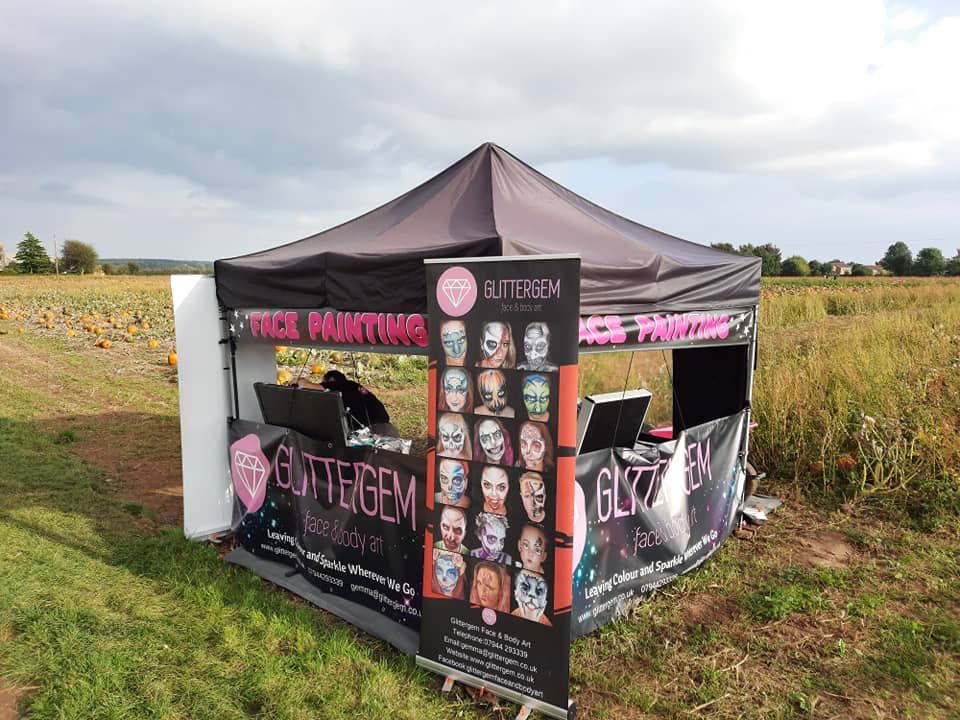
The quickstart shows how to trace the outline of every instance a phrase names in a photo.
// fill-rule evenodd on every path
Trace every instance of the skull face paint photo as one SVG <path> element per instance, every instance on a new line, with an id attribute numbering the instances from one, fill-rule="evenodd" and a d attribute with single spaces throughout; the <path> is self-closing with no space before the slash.
<path id="1" fill-rule="evenodd" d="M 468 491 L 469 485 L 469 464 L 463 460 L 443 459 L 438 464 L 438 481 L 440 489 L 435 495 L 435 502 L 457 507 L 469 507 L 470 499 Z"/>
<path id="2" fill-rule="evenodd" d="M 439 410 L 446 412 L 471 412 L 474 404 L 474 398 L 472 382 L 470 372 L 458 367 L 445 369 L 440 378 Z"/>
<path id="3" fill-rule="evenodd" d="M 480 415 L 506 417 L 512 418 L 515 414 L 514 409 L 508 405 L 508 393 L 506 376 L 499 370 L 487 370 L 477 373 L 477 390 L 482 404 L 477 406 L 474 410 L 474 414 Z"/>
<path id="4" fill-rule="evenodd" d="M 466 563 L 463 555 L 457 552 L 450 552 L 443 550 L 433 549 L 433 573 L 431 579 L 431 590 L 435 593 L 454 599 L 464 600 L 465 596 L 465 579 Z"/>
<path id="5" fill-rule="evenodd" d="M 538 321 L 529 323 L 525 328 L 522 340 L 523 344 L 524 360 L 516 366 L 519 370 L 556 371 L 559 367 L 549 361 L 550 345 L 550 330 L 547 323 Z"/>
<path id="6" fill-rule="evenodd" d="M 484 323 L 481 330 L 480 348 L 482 357 L 477 363 L 477 367 L 490 368 L 502 368 L 511 369 L 515 367 L 516 361 L 516 349 L 513 342 L 511 327 L 509 323 L 494 321 Z"/>
<path id="7" fill-rule="evenodd" d="M 472 454 L 469 426 L 464 416 L 453 413 L 444 413 L 439 418 L 437 428 L 437 445 L 436 449 L 439 456 L 456 459 L 469 460 Z"/>
<path id="8" fill-rule="evenodd" d="M 442 324 L 440 335 L 446 364 L 450 366 L 464 366 L 468 347 L 466 327 L 462 320 L 448 320 Z"/>

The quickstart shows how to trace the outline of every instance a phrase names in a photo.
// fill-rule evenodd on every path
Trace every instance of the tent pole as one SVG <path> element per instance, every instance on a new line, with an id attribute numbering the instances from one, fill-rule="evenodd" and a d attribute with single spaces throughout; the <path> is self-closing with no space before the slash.
<path id="1" fill-rule="evenodd" d="M 740 454 L 741 464 L 745 471 L 749 445 L 750 422 L 752 415 L 752 402 L 754 375 L 757 359 L 758 325 L 759 318 L 758 311 L 758 305 L 754 305 L 752 310 L 753 318 L 751 337 L 747 358 L 747 370 L 748 374 L 747 381 L 745 426 Z"/>
<path id="2" fill-rule="evenodd" d="M 223 370 L 229 370 L 231 374 L 232 396 L 232 412 L 228 420 L 231 421 L 239 418 L 239 403 L 238 382 L 236 366 L 236 356 L 237 346 L 236 337 L 233 332 L 229 332 L 228 308 L 221 307 L 221 320 L 224 324 L 223 326 L 227 333 L 227 337 L 223 338 L 218 343 L 222 345 L 229 344 L 230 349 L 229 364 Z"/>

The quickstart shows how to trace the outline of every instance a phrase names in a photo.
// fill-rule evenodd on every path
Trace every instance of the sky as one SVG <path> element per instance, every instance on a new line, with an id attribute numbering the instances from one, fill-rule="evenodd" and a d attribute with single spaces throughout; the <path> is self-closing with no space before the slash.
<path id="1" fill-rule="evenodd" d="M 960 248 L 960 3 L 809 0 L 637 0 L 630 2 L 366 2 L 201 0 L 1 1 L 0 46 L 0 240 L 10 253 L 29 230 L 49 248 L 69 238 L 92 244 L 101 256 L 209 260 L 261 250 L 315 233 L 368 211 L 433 176 L 484 142 L 495 142 L 571 190 L 638 222 L 699 243 L 776 244 L 786 256 L 874 263 L 893 242 L 904 241 L 913 251 L 938 246 L 949 258 Z"/>

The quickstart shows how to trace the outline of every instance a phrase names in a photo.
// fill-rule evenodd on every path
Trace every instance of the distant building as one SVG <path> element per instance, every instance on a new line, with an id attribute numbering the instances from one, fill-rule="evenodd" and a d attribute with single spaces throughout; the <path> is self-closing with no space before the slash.
<path id="1" fill-rule="evenodd" d="M 866 265 L 865 268 L 868 273 L 873 276 L 877 276 L 882 275 L 886 272 L 884 268 L 878 265 Z"/>
<path id="2" fill-rule="evenodd" d="M 13 262 L 13 257 L 7 254 L 3 244 L 0 244 L 0 270 L 2 270 L 8 266 Z"/>
<path id="3" fill-rule="evenodd" d="M 853 264 L 844 262 L 835 262 L 830 264 L 832 274 L 837 276 L 850 275 L 852 274 L 852 270 Z"/>

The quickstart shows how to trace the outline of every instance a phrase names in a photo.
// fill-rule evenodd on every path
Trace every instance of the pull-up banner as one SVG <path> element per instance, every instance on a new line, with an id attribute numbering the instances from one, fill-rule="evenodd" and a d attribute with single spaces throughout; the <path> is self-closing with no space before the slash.
<path id="1" fill-rule="evenodd" d="M 426 261 L 430 342 L 428 433 L 435 447 L 428 458 L 427 511 L 423 560 L 423 611 L 418 664 L 559 718 L 567 718 L 569 705 L 569 673 L 578 348 L 576 323 L 579 300 L 579 257 Z"/>
<path id="2" fill-rule="evenodd" d="M 324 591 L 373 609 L 402 625 L 417 629 L 420 624 L 424 486 L 424 459 L 368 447 L 336 449 L 286 428 L 235 419 L 229 424 L 231 476 L 237 504 L 236 535 L 244 549 L 257 556 L 299 569 L 307 580 Z"/>
<path id="3" fill-rule="evenodd" d="M 589 633 L 625 613 L 640 599 L 704 562 L 720 546 L 734 528 L 745 477 L 739 458 L 747 413 L 743 412 L 685 430 L 678 439 L 658 444 L 638 443 L 635 449 L 615 448 L 594 451 L 577 457 L 573 608 L 573 637 Z"/>

